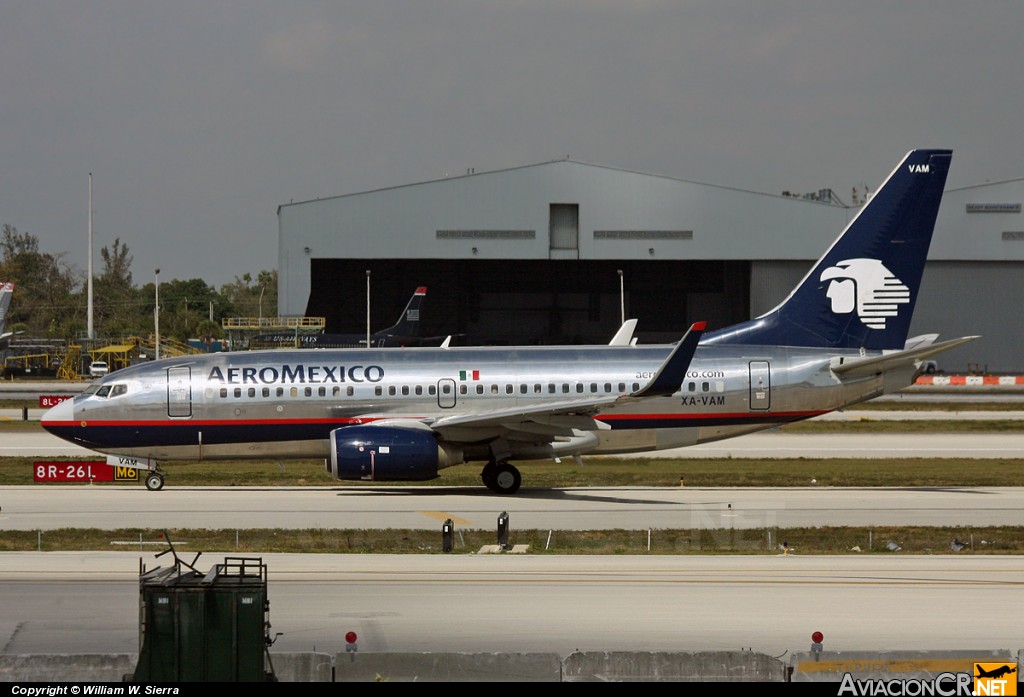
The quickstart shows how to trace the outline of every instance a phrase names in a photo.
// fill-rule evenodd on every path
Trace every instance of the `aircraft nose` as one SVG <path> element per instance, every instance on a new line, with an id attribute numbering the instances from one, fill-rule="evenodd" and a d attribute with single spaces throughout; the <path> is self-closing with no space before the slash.
<path id="1" fill-rule="evenodd" d="M 40 422 L 43 428 L 51 432 L 62 427 L 66 427 L 74 423 L 74 399 L 67 399 L 46 411 L 41 418 Z"/>

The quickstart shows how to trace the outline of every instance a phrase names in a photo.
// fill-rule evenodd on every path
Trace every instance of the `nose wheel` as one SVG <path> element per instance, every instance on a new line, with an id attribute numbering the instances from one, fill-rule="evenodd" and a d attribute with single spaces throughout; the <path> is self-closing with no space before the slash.
<path id="1" fill-rule="evenodd" d="M 155 471 L 149 473 L 146 477 L 145 482 L 146 488 L 151 491 L 158 491 L 162 489 L 164 485 L 164 475 L 160 472 Z"/>
<path id="2" fill-rule="evenodd" d="M 506 495 L 515 494 L 520 488 L 522 481 L 521 474 L 517 468 L 507 461 L 496 463 L 488 463 L 481 473 L 482 480 L 486 487 L 494 493 Z"/>

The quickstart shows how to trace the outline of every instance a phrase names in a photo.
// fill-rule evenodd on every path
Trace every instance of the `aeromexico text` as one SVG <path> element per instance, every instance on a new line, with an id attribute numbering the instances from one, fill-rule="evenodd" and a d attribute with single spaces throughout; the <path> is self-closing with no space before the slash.
<path id="1" fill-rule="evenodd" d="M 356 365 L 348 367 L 337 365 L 293 365 L 283 364 L 279 367 L 274 366 L 229 368 L 213 367 L 207 377 L 207 381 L 228 384 L 266 384 L 283 383 L 287 384 L 304 383 L 320 384 L 354 382 L 381 382 L 385 375 L 385 369 L 378 365 Z M 724 377 L 724 373 L 717 371 L 712 372 L 687 372 L 687 378 L 706 377 Z M 651 377 L 654 373 L 639 373 L 637 377 Z"/>
<path id="2" fill-rule="evenodd" d="M 384 368 L 378 365 L 354 365 L 349 367 L 338 365 L 292 365 L 284 364 L 279 367 L 274 366 L 229 368 L 213 367 L 207 377 L 207 381 L 228 384 L 242 384 L 307 383 L 320 384 L 354 382 L 381 382 L 385 374 Z"/>

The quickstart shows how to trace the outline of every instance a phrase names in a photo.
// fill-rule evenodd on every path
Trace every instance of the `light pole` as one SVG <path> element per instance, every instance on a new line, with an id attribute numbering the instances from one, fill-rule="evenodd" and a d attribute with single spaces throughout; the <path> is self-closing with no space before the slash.
<path id="1" fill-rule="evenodd" d="M 620 301 L 621 323 L 624 324 L 625 322 L 624 297 L 624 274 L 623 270 L 619 269 L 618 273 L 620 281 Z"/>
<path id="2" fill-rule="evenodd" d="M 367 304 L 366 325 L 366 344 L 367 348 L 370 348 L 370 328 L 371 324 L 370 317 L 370 281 L 371 271 L 366 269 L 366 300 Z"/>
<path id="3" fill-rule="evenodd" d="M 155 359 L 160 360 L 160 341 L 159 318 L 159 312 L 160 308 L 159 303 L 159 278 L 160 270 L 158 267 L 155 271 L 155 298 L 154 317 L 155 339 Z"/>
<path id="4" fill-rule="evenodd" d="M 88 241 L 87 282 L 87 333 L 90 340 L 95 339 L 94 324 L 93 274 L 93 239 L 92 216 L 92 176 L 89 172 L 88 183 Z"/>

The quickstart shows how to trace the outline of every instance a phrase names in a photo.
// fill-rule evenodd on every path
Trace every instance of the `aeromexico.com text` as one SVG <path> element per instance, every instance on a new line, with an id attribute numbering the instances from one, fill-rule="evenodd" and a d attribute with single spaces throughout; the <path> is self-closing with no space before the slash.
<path id="1" fill-rule="evenodd" d="M 284 364 L 278 367 L 273 366 L 229 368 L 213 367 L 207 377 L 207 381 L 228 384 L 303 384 L 307 383 L 320 384 L 354 382 L 381 382 L 386 372 L 383 367 L 376 365 L 365 366 L 361 365 L 348 366 L 334 365 L 292 365 Z"/>

